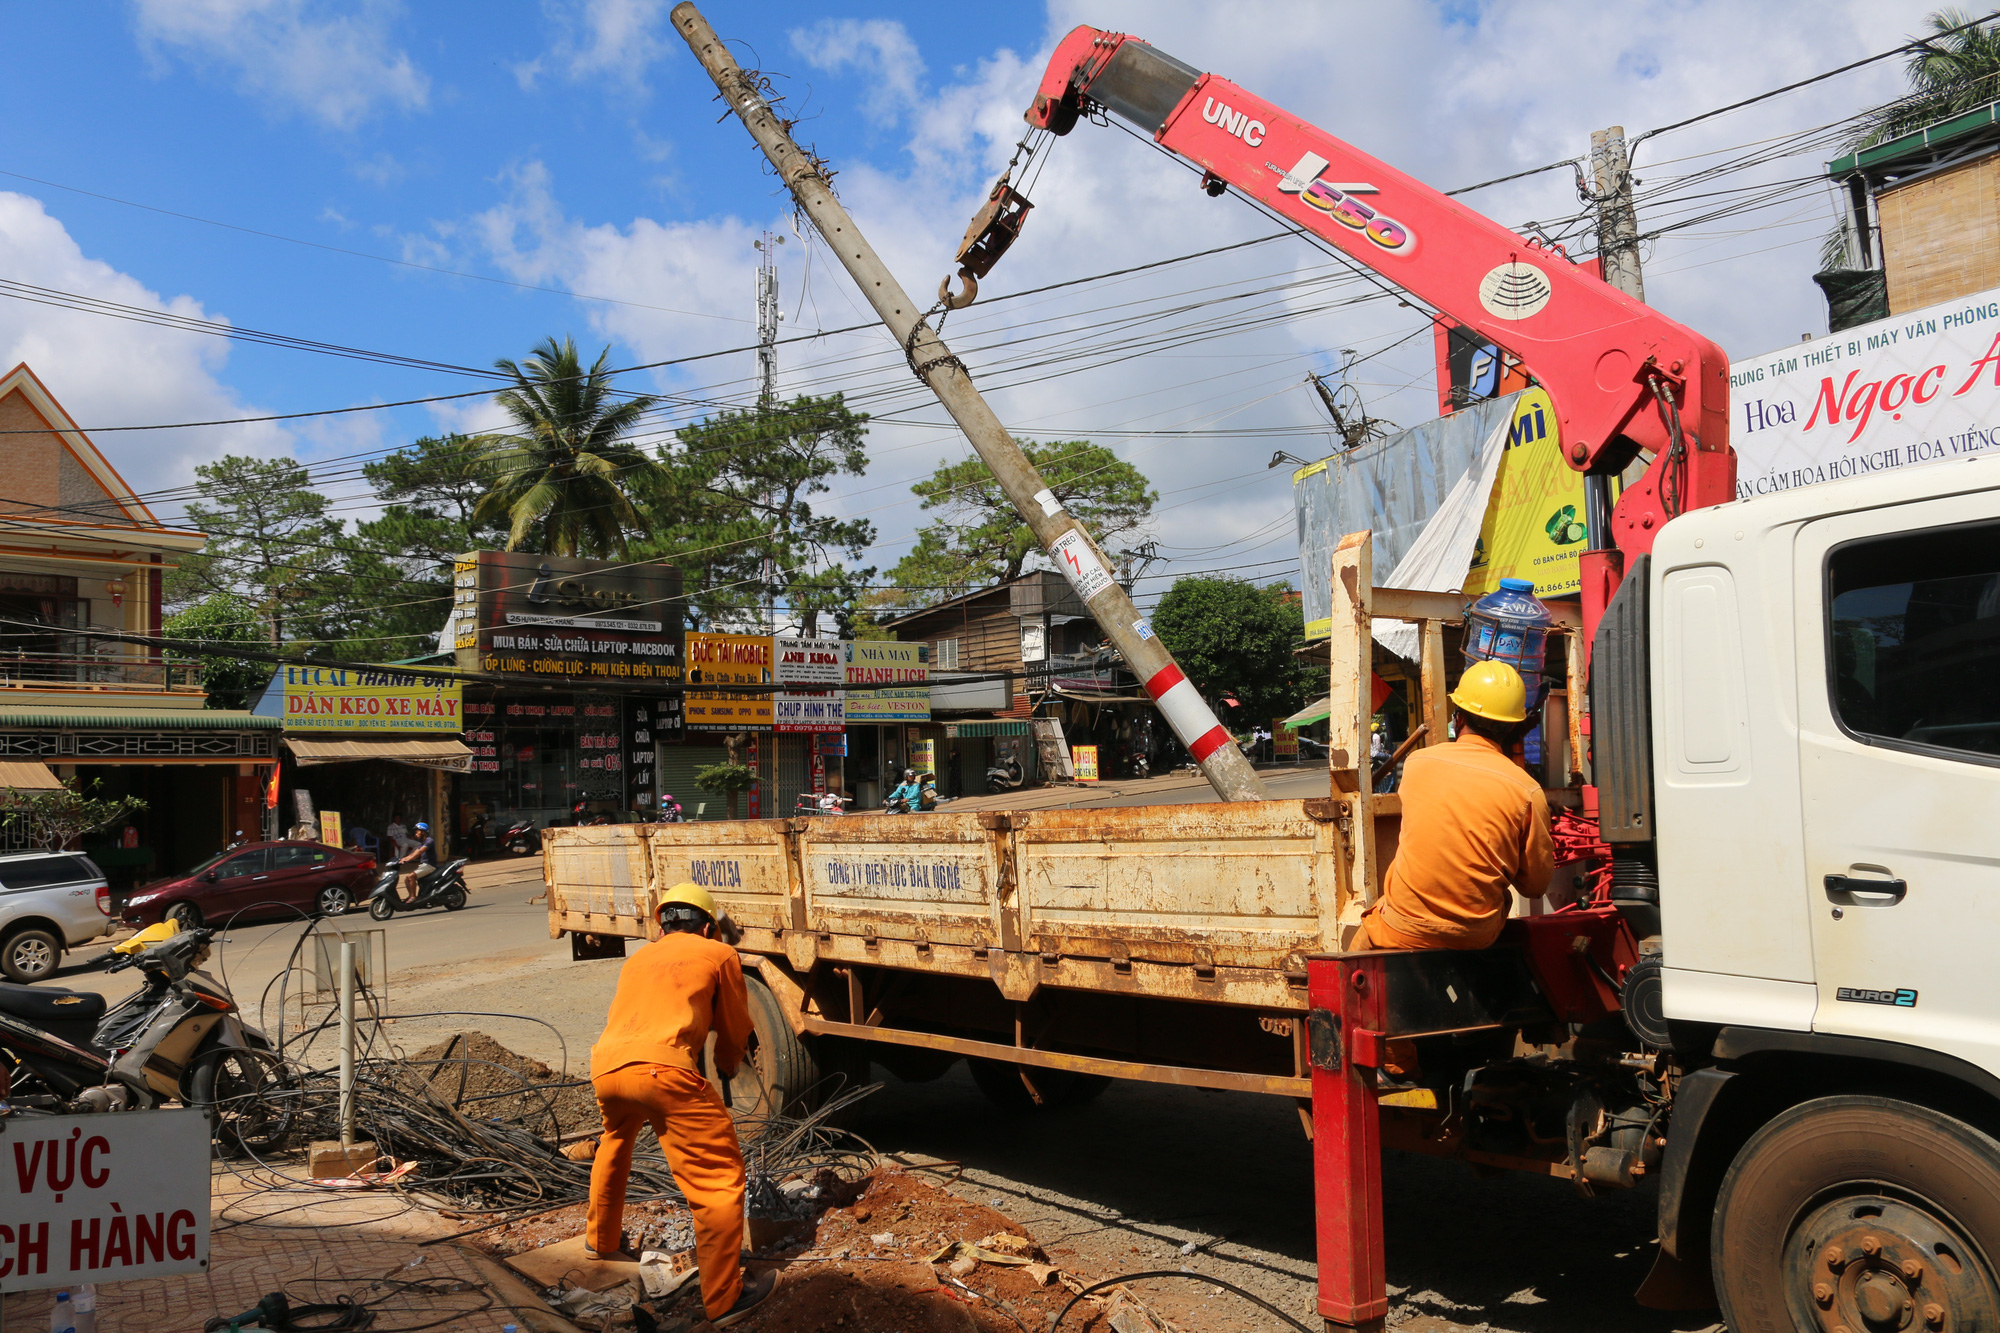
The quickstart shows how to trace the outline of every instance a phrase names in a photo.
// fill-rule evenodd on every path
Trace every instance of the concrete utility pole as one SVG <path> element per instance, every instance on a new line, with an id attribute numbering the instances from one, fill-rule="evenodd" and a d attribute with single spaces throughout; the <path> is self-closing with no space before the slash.
<path id="1" fill-rule="evenodd" d="M 1646 300 L 1638 250 L 1636 218 L 1628 153 L 1622 126 L 1614 126 L 1591 134 L 1591 152 L 1600 254 L 1604 282 L 1639 301 Z"/>
<path id="2" fill-rule="evenodd" d="M 693 4 L 684 2 L 671 11 L 674 23 L 729 105 L 776 167 L 779 176 L 903 348 L 913 370 L 936 394 L 998 481 L 1055 565 L 1060 569 L 1144 686 L 1219 795 L 1226 800 L 1267 799 L 1253 768 L 1118 585 L 1100 548 L 1063 508 L 974 387 L 964 367 L 922 317 L 922 309 L 903 291 L 833 194 L 818 164 L 794 143 L 784 125 Z"/>
<path id="3" fill-rule="evenodd" d="M 759 382 L 759 407 L 767 410 L 775 404 L 777 364 L 776 343 L 782 315 L 779 308 L 778 287 L 774 247 L 785 239 L 766 230 L 755 244 L 761 255 L 756 284 Z M 761 578 L 764 590 L 764 633 L 775 634 L 775 566 L 771 556 L 767 553 L 761 564 Z"/>

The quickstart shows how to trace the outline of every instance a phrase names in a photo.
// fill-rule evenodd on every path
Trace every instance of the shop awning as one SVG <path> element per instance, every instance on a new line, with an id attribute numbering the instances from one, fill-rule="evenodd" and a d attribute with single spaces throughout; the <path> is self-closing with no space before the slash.
<path id="1" fill-rule="evenodd" d="M 44 763 L 31 761 L 0 761 L 0 789 L 16 791 L 48 790 L 59 789 L 63 784 Z"/>
<path id="2" fill-rule="evenodd" d="M 1027 721 L 980 721 L 976 722 L 948 722 L 944 724 L 948 738 L 971 738 L 1031 735 L 1031 729 Z"/>
<path id="3" fill-rule="evenodd" d="M 462 772 L 469 771 L 472 751 L 462 742 L 454 738 L 357 740 L 321 740 L 287 737 L 285 743 L 301 766 L 369 760 L 385 760 L 428 768 Z"/>
<path id="4" fill-rule="evenodd" d="M 1283 720 L 1283 725 L 1294 729 L 1312 724 L 1328 717 L 1331 711 L 1331 697 L 1324 697 Z"/>

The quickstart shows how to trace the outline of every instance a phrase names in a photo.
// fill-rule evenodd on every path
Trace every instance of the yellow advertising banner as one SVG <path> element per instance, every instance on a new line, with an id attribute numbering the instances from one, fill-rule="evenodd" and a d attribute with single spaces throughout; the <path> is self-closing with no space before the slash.
<path id="1" fill-rule="evenodd" d="M 1094 782 L 1099 780 L 1099 747 L 1092 745 L 1072 746 L 1072 764 L 1076 779 L 1081 782 Z"/>
<path id="2" fill-rule="evenodd" d="M 1518 399 L 1480 535 L 1463 591 L 1474 598 L 1496 589 L 1502 577 L 1533 580 L 1536 596 L 1574 595 L 1580 591 L 1580 554 L 1588 547 L 1582 475 L 1571 468 L 1561 454 L 1556 415 L 1547 393 L 1538 386 L 1525 391 Z"/>
<path id="3" fill-rule="evenodd" d="M 456 679 L 389 670 L 290 666 L 283 668 L 284 730 L 288 732 L 462 732 L 462 686 Z"/>
<path id="4" fill-rule="evenodd" d="M 685 697 L 684 722 L 686 730 L 711 732 L 770 731 L 773 726 L 773 641 L 771 637 L 719 634 L 689 633 L 685 641 L 687 682 L 690 689 Z M 703 685 L 760 685 L 764 690 L 754 693 L 697 693 L 694 688 Z"/>

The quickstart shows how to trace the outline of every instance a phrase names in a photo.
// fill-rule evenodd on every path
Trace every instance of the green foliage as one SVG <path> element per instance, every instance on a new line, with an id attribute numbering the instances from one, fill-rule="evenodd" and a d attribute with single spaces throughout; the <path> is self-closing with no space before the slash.
<path id="1" fill-rule="evenodd" d="M 303 629 L 309 635 L 342 594 L 340 569 L 343 522 L 328 516 L 329 500 L 311 489 L 308 468 L 292 459 L 262 459 L 232 455 L 194 469 L 199 500 L 186 505 L 189 522 L 209 537 L 204 551 L 183 557 L 166 582 L 166 600 L 180 607 L 220 594 L 232 595 L 246 602 L 269 643 L 278 644 Z"/>
<path id="2" fill-rule="evenodd" d="M 1261 587 L 1230 578 L 1190 577 L 1177 580 L 1153 612 L 1152 623 L 1161 641 L 1226 726 L 1237 732 L 1291 714 L 1306 702 L 1314 687 L 1306 668 L 1292 653 L 1304 640 L 1303 609 L 1287 583 Z M 1224 694 L 1236 697 L 1242 706 L 1233 709 L 1219 702 Z"/>
<path id="3" fill-rule="evenodd" d="M 757 786 L 757 776 L 751 768 L 742 764 L 725 762 L 696 770 L 693 781 L 702 789 L 726 796 L 728 817 L 733 820 L 737 817 L 738 795 Z"/>
<path id="4" fill-rule="evenodd" d="M 580 557 L 623 556 L 630 531 L 642 523 L 630 491 L 647 484 L 658 468 L 640 448 L 624 440 L 659 402 L 649 394 L 614 399 L 604 350 L 589 370 L 583 370 L 573 338 L 547 338 L 522 365 L 503 357 L 495 365 L 514 378 L 515 384 L 495 397 L 514 422 L 518 436 L 495 441 L 488 452 L 497 478 L 475 507 L 473 520 L 507 525 L 507 549 Z"/>
<path id="5" fill-rule="evenodd" d="M 247 661 L 230 651 L 230 645 L 269 647 L 260 628 L 255 608 L 245 599 L 232 593 L 215 593 L 164 620 L 164 637 L 198 645 L 194 659 L 202 666 L 207 708 L 240 710 L 249 707 L 250 699 L 270 680 L 277 668 L 269 662 Z"/>
<path id="6" fill-rule="evenodd" d="M 819 633 L 822 616 L 844 625 L 875 570 L 847 566 L 874 541 L 874 526 L 866 519 L 844 520 L 816 511 L 811 497 L 830 491 L 832 478 L 866 473 L 866 416 L 848 409 L 841 394 L 834 394 L 723 412 L 682 429 L 641 491 L 651 533 L 634 547 L 635 554 L 671 560 L 683 571 L 694 620 L 705 627 L 753 619 L 766 593 L 764 570 L 769 561 L 774 600 L 788 607 L 808 636 Z"/>
<path id="7" fill-rule="evenodd" d="M 85 834 L 126 820 L 148 808 L 146 801 L 130 795 L 109 800 L 93 795 L 102 785 L 94 779 L 87 786 L 70 777 L 57 789 L 15 793 L 4 815 L 6 822 L 23 831 L 30 846 L 59 851 Z"/>
<path id="8" fill-rule="evenodd" d="M 1021 575 L 1029 560 L 1042 558 L 1036 539 L 983 461 L 976 458 L 940 465 L 930 478 L 911 487 L 926 510 L 942 510 L 941 518 L 919 530 L 917 543 L 889 575 L 920 606 Z M 1081 440 L 1039 444 L 1015 440 L 1064 509 L 1084 524 L 1115 564 L 1131 553 L 1117 539 L 1143 533 L 1158 497 L 1141 471 L 1106 447 Z"/>

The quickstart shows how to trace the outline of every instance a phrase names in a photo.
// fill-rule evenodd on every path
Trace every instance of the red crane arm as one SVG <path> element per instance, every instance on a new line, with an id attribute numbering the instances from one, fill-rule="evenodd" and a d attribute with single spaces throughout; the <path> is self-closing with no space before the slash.
<path id="1" fill-rule="evenodd" d="M 1081 26 L 1059 43 L 1026 120 L 1058 134 L 1067 133 L 1082 113 L 1100 106 L 1153 135 L 1156 142 L 1205 169 L 1204 184 L 1218 195 L 1228 183 L 1517 357 L 1554 402 L 1564 457 L 1596 484 L 1589 539 L 1598 557 L 1585 559 L 1584 613 L 1589 631 L 1621 575 L 1625 556 L 1647 552 L 1659 527 L 1677 513 L 1734 499 L 1735 461 L 1728 444 L 1728 362 L 1718 345 L 1599 280 L 1555 251 L 1523 237 L 1223 78 L 1199 72 L 1131 36 Z M 1642 481 L 1626 489 L 1606 525 L 1602 511 L 1603 479 L 1621 472 L 1643 449 L 1656 455 Z"/>

